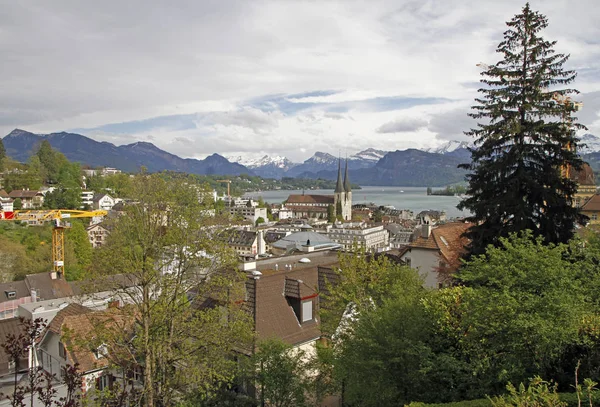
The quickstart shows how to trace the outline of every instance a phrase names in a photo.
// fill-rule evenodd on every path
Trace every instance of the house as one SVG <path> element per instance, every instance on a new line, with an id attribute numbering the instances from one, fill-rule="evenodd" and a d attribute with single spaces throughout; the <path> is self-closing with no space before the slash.
<path id="1" fill-rule="evenodd" d="M 426 211 L 422 211 L 417 215 L 417 219 L 422 219 L 427 218 L 434 224 L 447 221 L 447 216 L 445 211 L 431 210 L 424 210 Z"/>
<path id="2" fill-rule="evenodd" d="M 115 204 L 115 199 L 110 196 L 109 194 L 105 193 L 98 193 L 100 194 L 95 194 L 92 200 L 92 209 L 100 210 L 111 211 Z"/>
<path id="3" fill-rule="evenodd" d="M 9 193 L 9 197 L 13 199 L 13 200 L 20 199 L 21 203 L 23 209 L 30 209 L 41 208 L 44 200 L 44 196 L 39 190 L 14 190 Z"/>
<path id="4" fill-rule="evenodd" d="M 115 343 L 123 343 L 133 337 L 133 319 L 114 307 L 103 311 L 94 311 L 75 303 L 69 305 L 59 312 L 46 329 L 38 346 L 40 366 L 49 373 L 58 375 L 63 366 L 78 364 L 82 377 L 82 393 L 85 394 L 93 389 L 103 390 L 111 387 L 116 380 L 123 380 L 123 372 L 119 369 L 111 368 L 110 357 L 117 357 L 118 349 Z M 140 368 L 136 367 L 133 371 L 126 373 L 128 379 L 137 383 L 141 382 L 142 373 Z M 102 333 L 94 328 L 99 326 L 105 326 L 110 329 L 111 335 L 104 338 L 97 337 Z"/>
<path id="5" fill-rule="evenodd" d="M 266 253 L 266 243 L 264 239 L 263 231 L 232 230 L 227 233 L 227 237 L 228 245 L 235 250 L 238 255 L 244 257 L 254 257 L 258 255 Z"/>
<path id="6" fill-rule="evenodd" d="M 254 322 L 255 331 L 259 340 L 277 338 L 296 348 L 300 348 L 310 353 L 314 352 L 315 342 L 321 338 L 319 314 L 319 268 L 339 266 L 339 260 L 334 252 L 287 256 L 284 260 L 271 258 L 264 261 L 256 262 L 257 270 L 249 274 L 246 283 L 246 300 L 245 304 Z M 291 267 L 277 267 L 278 262 L 286 261 Z"/>
<path id="7" fill-rule="evenodd" d="M 14 211 L 13 204 L 14 201 L 4 189 L 0 190 L 0 212 L 12 212 Z"/>
<path id="8" fill-rule="evenodd" d="M 40 273 L 26 276 L 24 280 L 0 284 L 0 320 L 7 319 L 19 316 L 19 306 L 24 304 L 47 300 L 53 300 L 72 296 L 73 292 L 68 282 L 63 279 L 56 278 L 55 273 Z"/>
<path id="9" fill-rule="evenodd" d="M 600 195 L 594 195 L 585 202 L 581 208 L 581 213 L 589 218 L 589 224 L 596 225 L 600 224 Z"/>
<path id="10" fill-rule="evenodd" d="M 460 257 L 463 255 L 468 239 L 462 235 L 471 227 L 471 223 L 453 222 L 434 227 L 428 223 L 421 225 L 421 232 L 419 237 L 403 249 L 400 253 L 400 259 L 413 268 L 418 270 L 420 275 L 424 278 L 424 286 L 429 287 L 436 288 L 444 285 L 449 274 L 455 271 L 460 264 Z"/>
<path id="11" fill-rule="evenodd" d="M 89 226 L 86 229 L 90 242 L 93 248 L 96 248 L 102 246 L 106 239 L 109 233 L 109 231 L 107 227 L 101 223 L 97 223 Z"/>

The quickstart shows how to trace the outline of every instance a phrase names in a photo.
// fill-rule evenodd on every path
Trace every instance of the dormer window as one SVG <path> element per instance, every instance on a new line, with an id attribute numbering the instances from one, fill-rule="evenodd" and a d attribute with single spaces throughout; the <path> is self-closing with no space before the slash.
<path id="1" fill-rule="evenodd" d="M 302 322 L 307 322 L 312 320 L 313 318 L 313 301 L 311 300 L 307 300 L 309 301 L 304 301 L 302 304 Z"/>
<path id="2" fill-rule="evenodd" d="M 16 297 L 16 291 L 14 290 L 6 290 L 5 293 L 8 299 L 15 299 Z"/>
<path id="3" fill-rule="evenodd" d="M 106 356 L 108 353 L 107 345 L 105 344 L 103 344 L 98 347 L 98 348 L 94 350 L 94 356 L 97 358 L 95 359 L 100 359 Z"/>

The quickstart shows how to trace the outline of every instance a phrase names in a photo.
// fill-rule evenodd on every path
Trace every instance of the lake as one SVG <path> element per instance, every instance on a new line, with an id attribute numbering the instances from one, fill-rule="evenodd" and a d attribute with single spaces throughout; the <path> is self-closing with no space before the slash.
<path id="1" fill-rule="evenodd" d="M 455 206 L 460 202 L 460 198 L 452 196 L 428 196 L 426 193 L 427 187 L 394 187 L 372 186 L 362 186 L 362 189 L 352 191 L 352 204 L 361 204 L 373 202 L 378 205 L 389 205 L 393 206 L 397 209 L 408 209 L 412 211 L 416 214 L 423 210 L 444 210 L 449 218 L 458 217 L 464 217 L 470 215 L 469 211 L 460 211 Z M 265 201 L 271 203 L 280 203 L 287 199 L 290 194 L 302 194 L 303 190 L 278 190 L 276 191 L 264 191 L 247 193 L 243 196 L 256 199 L 260 196 Z M 325 189 L 321 190 L 306 190 L 305 194 L 312 194 L 333 195 L 334 191 Z"/>

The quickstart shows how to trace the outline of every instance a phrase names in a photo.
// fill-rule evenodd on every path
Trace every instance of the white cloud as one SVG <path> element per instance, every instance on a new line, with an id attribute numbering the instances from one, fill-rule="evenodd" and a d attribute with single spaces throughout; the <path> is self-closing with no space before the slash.
<path id="1" fill-rule="evenodd" d="M 0 74 L 0 135 L 18 127 L 42 133 L 82 127 L 84 134 L 119 144 L 150 138 L 160 147 L 187 157 L 242 151 L 286 154 L 298 161 L 307 158 L 316 150 L 354 152 L 369 146 L 389 150 L 440 144 L 442 140 L 460 139 L 473 122 L 465 115 L 476 94 L 479 77 L 476 62 L 496 62 L 495 46 L 501 41 L 505 23 L 524 6 L 522 1 L 415 0 L 335 1 L 318 2 L 266 0 L 255 2 L 236 0 L 216 2 L 184 0 L 177 2 L 132 0 L 127 2 L 112 0 L 91 3 L 62 0 L 32 3 L 0 0 L 0 53 L 4 55 Z M 592 0 L 573 2 L 551 0 L 532 5 L 550 18 L 545 38 L 558 40 L 557 51 L 571 54 L 569 66 L 582 72 L 574 86 L 581 90 L 585 105 L 581 115 L 592 132 L 600 133 L 600 103 L 595 93 L 600 91 L 600 10 Z M 194 115 L 194 119 L 154 120 L 137 127 L 128 122 L 171 116 Z M 283 95 L 281 100 L 260 106 L 248 102 L 269 95 Z"/>

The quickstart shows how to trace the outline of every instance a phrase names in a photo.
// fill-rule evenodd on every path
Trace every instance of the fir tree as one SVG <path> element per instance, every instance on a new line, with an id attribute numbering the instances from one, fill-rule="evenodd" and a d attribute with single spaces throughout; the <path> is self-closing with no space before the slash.
<path id="1" fill-rule="evenodd" d="M 575 222 L 582 219 L 577 209 L 571 205 L 577 186 L 568 176 L 568 172 L 580 169 L 583 161 L 576 154 L 577 140 L 575 130 L 586 129 L 572 116 L 579 106 L 567 96 L 579 91 L 563 87 L 574 81 L 577 73 L 562 68 L 569 56 L 554 52 L 555 41 L 546 41 L 539 34 L 547 25 L 547 18 L 526 4 L 521 13 L 507 23 L 508 29 L 496 51 L 504 57 L 497 64 L 485 67 L 482 89 L 470 116 L 478 120 L 477 128 L 465 133 L 475 138 L 475 147 L 471 148 L 472 163 L 459 166 L 472 171 L 468 176 L 469 186 L 467 193 L 470 197 L 459 204 L 459 209 L 469 209 L 474 215 L 469 219 L 477 224 L 467 233 L 472 240 L 469 254 L 481 254 L 489 243 L 497 245 L 499 237 L 506 237 L 512 232 L 531 229 L 534 236 L 542 236 L 547 243 L 567 242 L 572 236 Z"/>

